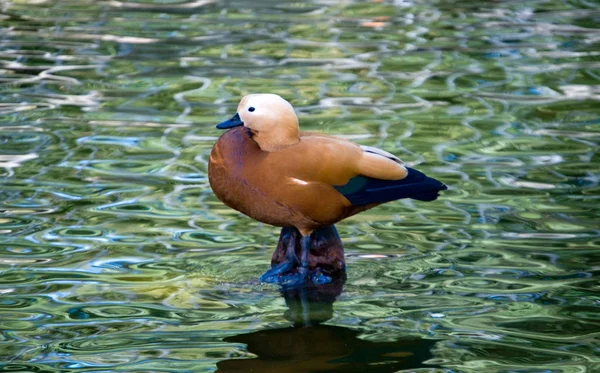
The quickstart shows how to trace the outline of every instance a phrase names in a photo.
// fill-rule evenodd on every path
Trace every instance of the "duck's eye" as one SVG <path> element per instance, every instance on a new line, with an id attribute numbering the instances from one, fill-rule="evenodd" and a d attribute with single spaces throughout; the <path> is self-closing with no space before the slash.
<path id="1" fill-rule="evenodd" d="M 254 112 L 255 110 L 255 108 L 253 107 L 251 107 L 249 108 L 248 109 L 249 112 Z"/>

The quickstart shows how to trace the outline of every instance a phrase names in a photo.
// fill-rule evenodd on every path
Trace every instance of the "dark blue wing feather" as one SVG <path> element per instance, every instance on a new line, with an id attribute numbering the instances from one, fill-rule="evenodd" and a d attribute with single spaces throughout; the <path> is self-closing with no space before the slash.
<path id="1" fill-rule="evenodd" d="M 352 178 L 347 184 L 334 187 L 342 194 L 355 206 L 376 203 L 382 203 L 404 198 L 410 198 L 423 201 L 433 201 L 439 196 L 439 192 L 447 189 L 446 185 L 435 179 L 428 177 L 419 171 L 407 167 L 408 173 L 407 177 L 401 180 L 383 180 L 359 176 Z"/>

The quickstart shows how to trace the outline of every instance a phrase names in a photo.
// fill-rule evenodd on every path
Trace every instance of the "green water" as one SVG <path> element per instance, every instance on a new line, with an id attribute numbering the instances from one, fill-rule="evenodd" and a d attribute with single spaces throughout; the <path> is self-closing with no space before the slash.
<path id="1" fill-rule="evenodd" d="M 600 9 L 594 1 L 302 1 L 189 1 L 0 0 L 0 371 L 18 372 L 212 372 L 276 372 L 493 372 L 576 373 L 600 371 L 600 209 L 599 198 L 600 156 Z M 225 207 L 211 194 L 206 175 L 208 153 L 220 132 L 214 125 L 232 115 L 241 96 L 251 92 L 277 92 L 296 105 L 302 128 L 344 135 L 358 142 L 394 152 L 409 164 L 445 182 L 450 188 L 434 203 L 403 201 L 381 206 L 338 224 L 346 249 L 349 276 L 340 295 L 283 296 L 277 287 L 259 282 L 277 242 L 278 229 L 255 222 Z M 313 328 L 291 327 L 308 310 Z"/>

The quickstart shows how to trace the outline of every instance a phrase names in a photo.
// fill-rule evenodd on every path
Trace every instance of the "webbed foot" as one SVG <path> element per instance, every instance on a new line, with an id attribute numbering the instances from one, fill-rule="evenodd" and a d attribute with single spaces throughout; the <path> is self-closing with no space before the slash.
<path id="1" fill-rule="evenodd" d="M 294 231 L 286 234 L 281 238 L 286 246 L 286 259 L 277 265 L 273 265 L 270 269 L 261 276 L 260 279 L 262 282 L 273 283 L 280 283 L 284 280 L 279 277 L 283 275 L 292 271 L 296 266 L 298 262 L 298 259 L 295 253 L 296 238 Z"/>
<path id="2" fill-rule="evenodd" d="M 302 267 L 300 267 L 295 271 L 291 268 L 287 269 L 282 266 L 287 263 L 281 263 L 280 265 L 272 267 L 271 269 L 261 276 L 260 281 L 268 283 L 277 283 L 286 287 L 294 287 L 306 284 L 309 279 L 316 285 L 325 285 L 333 282 L 333 278 L 324 274 L 320 269 L 306 273 L 305 274 Z"/>
<path id="3" fill-rule="evenodd" d="M 317 271 L 313 271 L 310 275 L 310 277 L 312 281 L 315 285 L 321 285 L 328 284 L 333 282 L 333 278 L 324 274 L 319 270 L 315 270 Z"/>
<path id="4" fill-rule="evenodd" d="M 268 270 L 260 277 L 260 281 L 268 283 L 280 283 L 282 279 L 278 278 L 283 274 L 290 272 L 294 267 L 296 263 L 289 261 L 285 261 L 273 266 Z"/>
<path id="5" fill-rule="evenodd" d="M 308 266 L 303 266 L 302 264 L 297 268 L 297 272 L 282 275 L 279 279 L 279 283 L 283 286 L 288 287 L 293 287 L 297 286 L 304 285 L 309 277 L 308 274 Z"/>
<path id="6" fill-rule="evenodd" d="M 279 278 L 279 284 L 285 287 L 296 287 L 304 285 L 306 282 L 306 276 L 304 276 L 299 272 L 292 272 L 294 273 L 289 273 L 281 275 Z"/>

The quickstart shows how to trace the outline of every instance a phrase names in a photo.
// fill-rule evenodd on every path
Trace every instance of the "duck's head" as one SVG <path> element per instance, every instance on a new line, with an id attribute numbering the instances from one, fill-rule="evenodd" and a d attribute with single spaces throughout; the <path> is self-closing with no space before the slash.
<path id="1" fill-rule="evenodd" d="M 298 119 L 291 104 L 281 97 L 275 94 L 251 94 L 244 97 L 238 106 L 237 113 L 230 119 L 216 126 L 220 129 L 226 129 L 242 125 L 248 129 L 253 138 L 263 151 L 277 151 L 296 144 L 300 141 Z"/>

